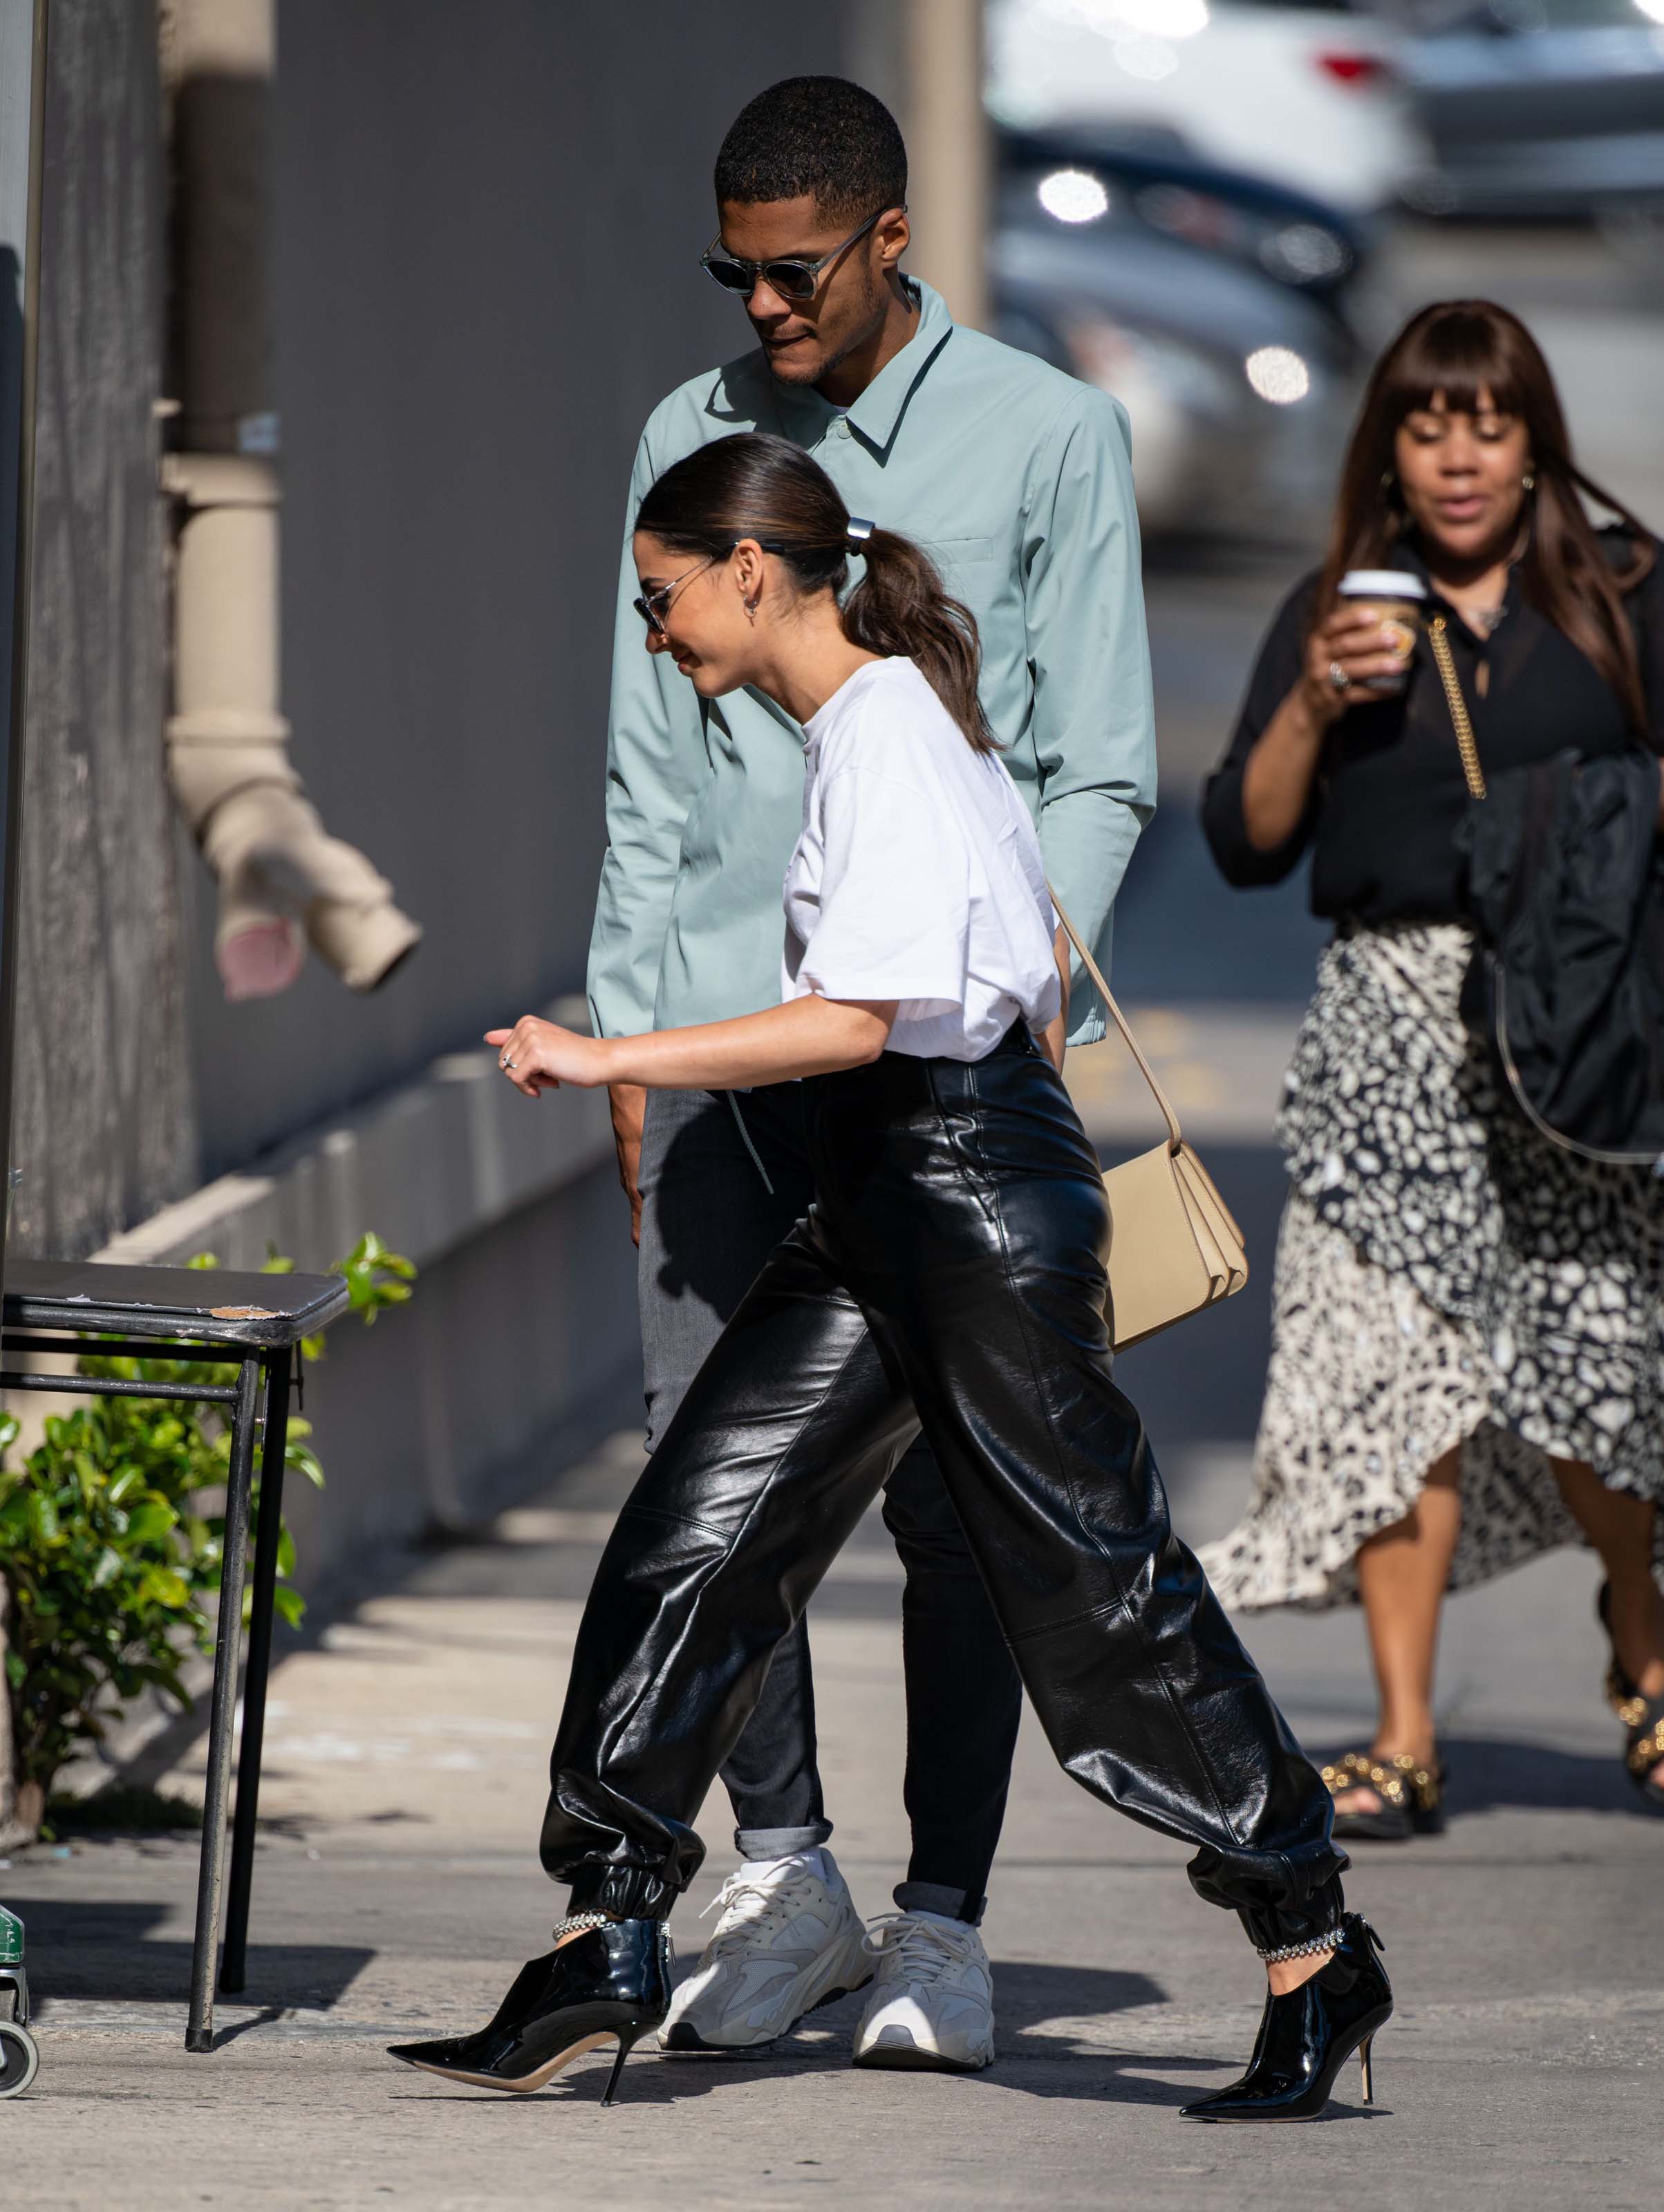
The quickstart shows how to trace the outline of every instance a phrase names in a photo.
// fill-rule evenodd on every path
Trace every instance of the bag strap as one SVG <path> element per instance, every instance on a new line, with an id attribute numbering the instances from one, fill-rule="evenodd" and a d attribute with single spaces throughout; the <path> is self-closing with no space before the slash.
<path id="1" fill-rule="evenodd" d="M 1442 614 L 1435 617 L 1428 628 L 1430 648 L 1442 684 L 1470 795 L 1476 799 L 1486 799 L 1487 788 L 1479 760 L 1470 716 L 1461 690 L 1448 640 L 1447 620 Z"/>
<path id="2" fill-rule="evenodd" d="M 1091 953 L 1076 929 L 1055 891 L 1048 885 L 1052 903 L 1067 938 L 1104 1003 L 1151 1092 L 1168 1127 L 1169 1152 L 1177 1152 L 1183 1141 L 1180 1122 L 1169 1100 L 1143 1053 Z"/>

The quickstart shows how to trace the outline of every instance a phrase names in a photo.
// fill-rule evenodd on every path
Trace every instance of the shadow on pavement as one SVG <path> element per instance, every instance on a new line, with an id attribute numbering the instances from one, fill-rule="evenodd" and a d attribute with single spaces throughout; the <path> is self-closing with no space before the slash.
<path id="1" fill-rule="evenodd" d="M 961 2086 L 973 2092 L 985 2084 L 1039 2098 L 1153 2106 L 1174 2110 L 1201 2093 L 1200 2086 L 1119 2078 L 1112 2070 L 1126 2063 L 1153 2068 L 1193 2069 L 1204 2062 L 1183 2054 L 1129 2059 L 1102 2054 L 1060 2078 L 1036 2079 L 1007 2071 L 1003 2053 L 988 2070 L 961 2078 Z M 646 2066 L 633 2075 L 628 2068 L 614 2107 L 671 2107 L 743 2082 L 760 2088 L 768 2079 L 801 2074 L 805 2063 L 773 2066 L 756 2061 L 742 2075 L 733 2062 L 681 2057 Z M 544 2090 L 526 2097 L 486 2091 L 417 2091 L 398 2101 L 471 2102 L 505 2109 L 535 2108 L 547 2097 L 598 2106 L 610 2060 L 580 2073 L 560 2076 Z M 1382 2104 L 1369 2107 L 1334 2100 L 1315 2124 L 1391 2118 L 1391 2108 Z M 712 2077 L 701 2086 L 692 2086 L 685 2077 L 697 2069 L 708 2069 Z M 797 2166 L 817 2166 L 817 2160 L 801 2160 Z M 832 2062 L 848 2071 L 845 2061 Z"/>
<path id="2" fill-rule="evenodd" d="M 1176 2108 L 1212 2084 L 1196 2076 L 1234 2076 L 1248 2061 L 1248 2048 L 1226 2060 L 1186 2051 L 1124 2051 L 1082 2039 L 1117 2013 L 1163 2003 L 1166 1993 L 1159 1983 L 1141 1972 L 995 1960 L 999 2052 L 991 2069 L 961 2078 L 969 2089 L 987 2083 L 1038 2098 Z M 665 2107 L 727 2092 L 763 2094 L 770 2082 L 850 2070 L 848 2033 L 859 2014 L 859 1999 L 853 1998 L 814 2016 L 794 2035 L 755 2052 L 645 2054 L 625 2065 L 617 2105 Z M 613 2057 L 610 2045 L 527 2098 L 459 2087 L 413 2089 L 414 2101 L 465 2101 L 505 2106 L 536 2104 L 544 2095 L 598 2104 Z M 1388 2108 L 1352 2105 L 1343 2090 L 1324 2116 L 1326 2121 L 1384 2117 Z"/>
<path id="3" fill-rule="evenodd" d="M 26 1921 L 33 1979 L 43 2005 L 58 1999 L 140 2002 L 182 2000 L 188 1995 L 192 1947 L 188 1940 L 149 1940 L 149 1931 L 162 1923 L 170 1908 L 160 1903 L 80 1901 L 46 1896 L 30 1899 L 13 1883 L 7 1896 Z M 343 1945 L 253 1945 L 248 1948 L 247 1996 L 237 2002 L 256 2001 L 278 2011 L 291 2006 L 325 2008 L 335 2004 L 376 1954 L 372 1949 Z"/>
<path id="4" fill-rule="evenodd" d="M 1002 2047 L 1016 2038 L 1059 2050 L 1065 2039 L 1056 2032 L 1043 2033 L 1048 2024 L 1081 2022 L 1131 2008 L 1165 2002 L 1167 1993 L 1159 1982 L 1139 1972 L 1063 1966 L 1047 1963 L 995 1961 L 994 1966 L 999 2025 Z"/>
<path id="5" fill-rule="evenodd" d="M 1170 2069 L 1184 2072 L 1224 2064 L 1187 2054 L 1127 2054 L 1081 2042 L 1095 2024 L 1120 2011 L 1162 2003 L 1166 1993 L 1157 1981 L 1139 1972 L 995 1960 L 999 2052 L 993 2067 L 965 2081 L 989 2081 L 1041 2096 L 1176 2106 L 1196 2090 L 1141 2076 Z M 649 2063 L 627 2063 L 618 2102 L 668 2106 L 727 2091 L 762 2090 L 768 2081 L 800 2078 L 805 2073 L 849 2071 L 849 2036 L 860 2009 L 859 1996 L 811 2016 L 795 2034 L 756 2052 L 654 2054 Z M 598 2065 L 557 2076 L 549 2091 L 596 2102 L 607 2075 Z M 478 2101 L 507 2102 L 501 2093 L 482 2092 Z M 420 2093 L 430 2097 L 471 2094 L 452 2089 Z"/>

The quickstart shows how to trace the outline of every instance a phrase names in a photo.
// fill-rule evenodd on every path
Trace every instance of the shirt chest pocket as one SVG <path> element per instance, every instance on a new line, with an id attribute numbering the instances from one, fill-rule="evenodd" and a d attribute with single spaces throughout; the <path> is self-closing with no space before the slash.
<path id="1" fill-rule="evenodd" d="M 995 554 L 995 540 L 987 537 L 920 538 L 919 542 L 935 563 L 950 595 L 975 599 L 988 596 L 992 583 L 990 570 Z"/>
<path id="2" fill-rule="evenodd" d="M 990 622 L 1000 585 L 1000 566 L 996 559 L 996 541 L 992 538 L 924 538 L 921 534 L 918 543 L 933 561 L 949 599 L 961 599 L 980 622 Z"/>

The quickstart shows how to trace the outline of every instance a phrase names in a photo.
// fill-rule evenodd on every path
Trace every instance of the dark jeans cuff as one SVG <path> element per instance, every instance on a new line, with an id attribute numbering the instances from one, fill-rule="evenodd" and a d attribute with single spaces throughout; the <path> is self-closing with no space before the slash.
<path id="1" fill-rule="evenodd" d="M 963 1922 L 972 1926 L 981 1925 L 987 1899 L 956 1888 L 927 1882 L 905 1881 L 896 1886 L 893 1894 L 896 1905 L 902 1912 L 930 1912 Z"/>
<path id="2" fill-rule="evenodd" d="M 578 1869 L 571 1877 L 570 1912 L 574 1914 L 600 1911 L 621 1918 L 664 1920 L 668 1918 L 680 1893 L 658 1870 L 637 1866 L 601 1863 Z"/>
<path id="3" fill-rule="evenodd" d="M 768 1862 L 815 1849 L 827 1843 L 833 1832 L 833 1824 L 823 1819 L 800 1826 L 756 1829 L 736 1828 L 733 1843 L 743 1859 L 751 1862 Z"/>

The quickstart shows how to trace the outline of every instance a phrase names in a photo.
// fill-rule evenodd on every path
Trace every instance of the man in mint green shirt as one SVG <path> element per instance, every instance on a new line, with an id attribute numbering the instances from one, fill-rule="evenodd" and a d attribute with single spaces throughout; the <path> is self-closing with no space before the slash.
<path id="1" fill-rule="evenodd" d="M 772 87 L 747 106 L 725 140 L 715 173 L 720 229 L 705 265 L 744 303 L 756 343 L 734 362 L 689 380 L 654 410 L 638 448 L 628 515 L 666 466 L 701 444 L 744 429 L 776 432 L 814 453 L 855 514 L 922 542 L 979 625 L 984 708 L 1037 826 L 1053 886 L 1107 967 L 1114 897 L 1156 791 L 1151 684 L 1126 413 L 1107 395 L 952 321 L 941 298 L 899 269 L 907 242 L 905 149 L 882 103 L 843 80 L 808 77 Z M 750 691 L 703 702 L 665 657 L 647 653 L 626 528 L 607 762 L 608 832 L 587 980 L 596 1031 L 616 1036 L 742 1015 L 779 1000 L 783 869 L 801 824 L 804 738 L 775 705 Z M 975 1927 L 1003 1812 L 1020 1702 L 1017 1676 L 932 1456 L 920 1443 L 890 1474 L 884 1513 L 907 1568 L 904 1620 L 912 1859 L 855 2044 L 856 2063 L 969 2071 L 992 2056 L 991 1984 Z M 807 1641 L 801 1624 L 776 1655 L 759 1705 L 726 1768 L 743 1858 L 701 1970 L 680 1990 L 665 2032 L 671 2048 L 764 2043 L 827 1995 L 871 1978 L 874 1958 L 825 1841 Z M 811 1196 L 793 1085 L 742 1094 L 613 1093 L 622 1177 L 638 1225 L 649 1441 L 654 1443 L 763 1260 Z M 1101 1036 L 1103 1011 L 1080 975 L 1072 977 L 1070 1042 Z"/>

